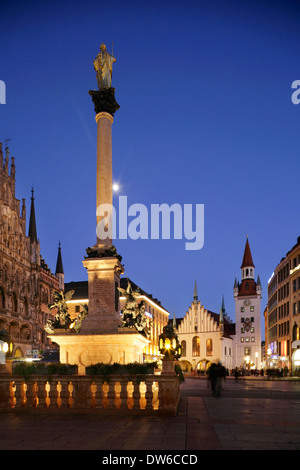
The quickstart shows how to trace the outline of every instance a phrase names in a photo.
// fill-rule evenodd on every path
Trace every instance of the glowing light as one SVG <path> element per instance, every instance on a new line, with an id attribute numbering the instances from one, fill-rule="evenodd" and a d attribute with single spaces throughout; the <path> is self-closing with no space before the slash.
<path id="1" fill-rule="evenodd" d="M 8 351 L 9 347 L 8 348 L 8 343 L 4 342 L 3 345 L 3 352 L 7 353 L 6 352 Z"/>
<path id="2" fill-rule="evenodd" d="M 114 192 L 118 192 L 119 190 L 119 185 L 116 183 L 114 183 L 113 186 L 113 190 Z"/>

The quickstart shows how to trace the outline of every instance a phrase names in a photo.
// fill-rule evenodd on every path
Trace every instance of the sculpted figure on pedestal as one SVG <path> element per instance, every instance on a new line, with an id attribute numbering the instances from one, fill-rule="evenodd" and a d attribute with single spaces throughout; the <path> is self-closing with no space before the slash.
<path id="1" fill-rule="evenodd" d="M 99 90 L 111 87 L 112 75 L 112 69 L 113 63 L 117 61 L 113 56 L 107 52 L 106 47 L 102 42 L 100 47 L 100 51 L 94 61 L 94 67 L 97 74 L 97 81 Z"/>

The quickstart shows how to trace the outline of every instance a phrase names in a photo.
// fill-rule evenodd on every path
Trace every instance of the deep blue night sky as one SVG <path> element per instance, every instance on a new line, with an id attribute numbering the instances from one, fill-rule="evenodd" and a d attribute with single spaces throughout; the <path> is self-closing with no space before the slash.
<path id="1" fill-rule="evenodd" d="M 226 310 L 234 320 L 233 282 L 239 276 L 245 243 L 248 235 L 256 270 L 261 279 L 263 290 L 262 313 L 267 301 L 267 281 L 278 262 L 295 243 L 299 234 L 299 195 L 300 107 L 291 103 L 292 81 L 300 79 L 300 11 L 298 2 L 230 1 L 108 2 L 84 1 L 18 2 L 0 1 L 0 79 L 6 83 L 6 105 L 0 105 L 0 141 L 10 137 L 10 150 L 16 161 L 16 194 L 19 199 L 26 197 L 28 220 L 32 185 L 35 192 L 37 227 L 42 254 L 51 269 L 55 270 L 58 242 L 61 241 L 66 282 L 87 279 L 82 263 L 86 247 L 95 244 L 96 136 L 95 112 L 88 91 L 97 87 L 93 61 L 103 41 L 110 52 L 113 40 L 116 60 L 113 72 L 113 83 L 120 109 L 115 116 L 113 127 L 113 179 L 120 184 L 120 195 L 127 195 L 129 204 L 141 203 L 149 207 L 154 203 L 205 204 L 205 241 L 202 251 L 185 251 L 185 240 L 124 240 L 114 242 L 124 261 L 126 275 L 160 300 L 169 311 L 180 318 L 192 302 L 194 283 L 197 279 L 199 300 L 209 309 L 218 312 L 224 294 Z"/>

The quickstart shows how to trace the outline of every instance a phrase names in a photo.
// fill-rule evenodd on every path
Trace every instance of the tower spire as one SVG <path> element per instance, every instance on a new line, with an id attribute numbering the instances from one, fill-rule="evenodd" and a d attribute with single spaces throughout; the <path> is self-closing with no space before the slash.
<path id="1" fill-rule="evenodd" d="M 64 290 L 64 273 L 62 260 L 61 249 L 61 244 L 59 241 L 58 254 L 57 258 L 56 269 L 55 274 L 59 281 L 59 286 L 60 290 Z"/>
<path id="2" fill-rule="evenodd" d="M 245 248 L 244 252 L 243 261 L 241 267 L 241 268 L 246 267 L 255 267 L 252 258 L 252 256 L 248 239 L 248 236 L 247 236 Z"/>
<path id="3" fill-rule="evenodd" d="M 37 236 L 36 221 L 35 214 L 34 195 L 34 191 L 32 187 L 31 194 L 32 192 L 31 201 L 30 220 L 29 225 L 29 229 L 28 236 L 30 239 L 32 243 L 35 242 L 37 242 Z"/>
<path id="4" fill-rule="evenodd" d="M 196 279 L 195 281 L 194 290 L 194 301 L 195 303 L 198 302 L 198 298 L 197 287 Z"/>
<path id="5" fill-rule="evenodd" d="M 58 254 L 57 258 L 56 269 L 55 274 L 64 274 L 62 259 L 61 250 L 61 244 L 59 241 Z"/>
<path id="6" fill-rule="evenodd" d="M 221 307 L 220 309 L 219 324 L 223 324 L 224 323 L 225 309 L 224 296 L 223 294 Z"/>

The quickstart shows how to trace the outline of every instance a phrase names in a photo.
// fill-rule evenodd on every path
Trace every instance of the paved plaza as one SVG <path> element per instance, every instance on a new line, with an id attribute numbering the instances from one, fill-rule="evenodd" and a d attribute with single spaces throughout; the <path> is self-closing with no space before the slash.
<path id="1" fill-rule="evenodd" d="M 0 442 L 0 450 L 69 450 L 136 451 L 140 450 L 165 452 L 173 451 L 230 450 L 300 450 L 300 381 L 288 380 L 275 380 L 269 381 L 264 378 L 241 378 L 236 383 L 234 378 L 227 378 L 220 398 L 212 397 L 207 379 L 199 378 L 187 378 L 181 386 L 181 399 L 177 417 L 164 417 L 118 416 L 110 417 L 93 414 L 74 414 L 54 415 L 35 413 L 28 414 L 8 413 L 1 413 Z"/>

